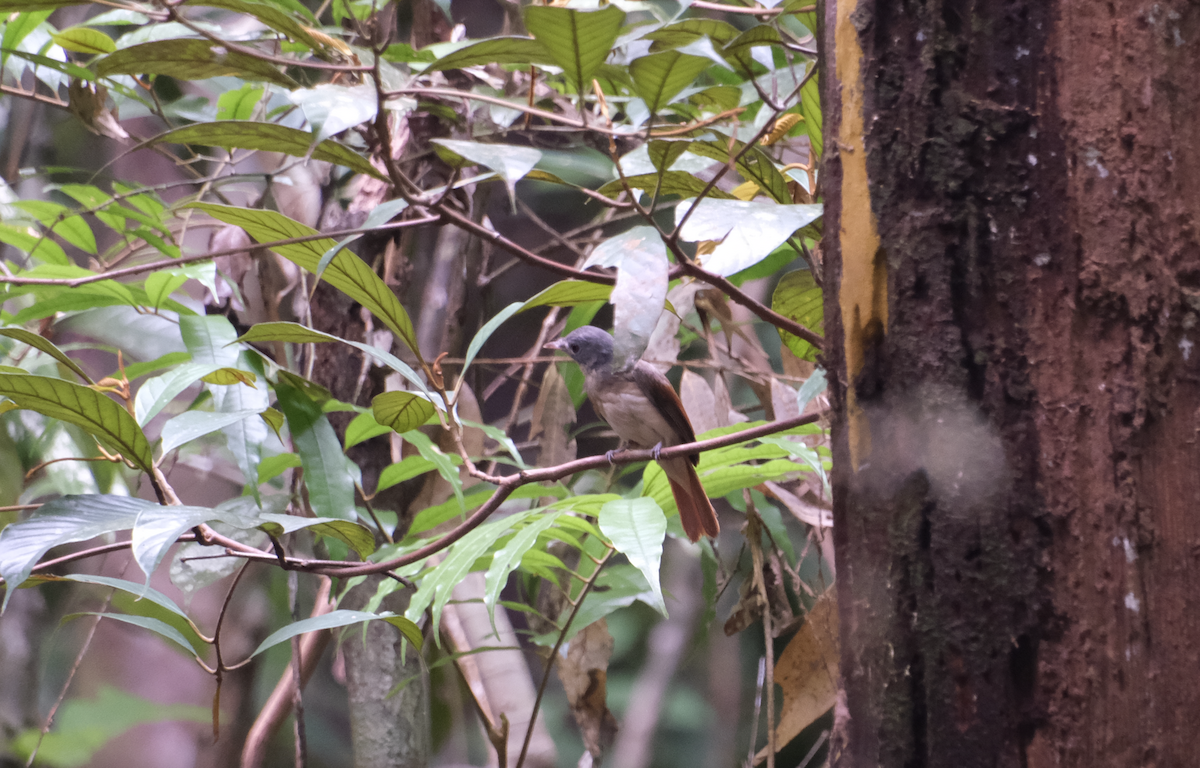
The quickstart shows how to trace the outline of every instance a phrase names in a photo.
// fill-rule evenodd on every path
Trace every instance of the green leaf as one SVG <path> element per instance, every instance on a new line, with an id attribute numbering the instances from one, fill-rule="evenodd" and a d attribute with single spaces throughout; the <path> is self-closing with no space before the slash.
<path id="1" fill-rule="evenodd" d="M 656 114 L 668 104 L 686 87 L 692 84 L 696 77 L 710 66 L 710 62 L 706 59 L 672 50 L 652 54 L 636 59 L 628 66 L 638 95 L 642 97 L 651 113 Z"/>
<path id="2" fill-rule="evenodd" d="M 571 280 L 565 280 L 554 284 L 539 293 L 521 305 L 520 312 L 539 306 L 574 306 L 598 301 L 607 302 L 611 295 L 613 286 L 585 281 Z"/>
<path id="3" fill-rule="evenodd" d="M 305 483 L 308 487 L 310 504 L 318 516 L 352 520 L 354 513 L 354 487 L 340 443 L 329 421 L 314 402 L 298 389 L 277 384 L 275 388 L 280 407 L 286 417 L 295 447 L 301 458 Z"/>
<path id="4" fill-rule="evenodd" d="M 300 107 L 309 123 L 315 130 L 318 140 L 337 134 L 373 119 L 377 113 L 378 103 L 374 86 L 366 84 L 347 86 L 323 82 L 310 88 L 293 90 L 289 95 L 289 99 Z"/>
<path id="5" fill-rule="evenodd" d="M 823 334 L 823 291 L 817 284 L 808 270 L 798 270 L 786 274 L 780 279 L 772 298 L 772 309 L 818 334 Z M 801 360 L 815 361 L 819 351 L 806 341 L 783 330 L 779 331 L 782 342 Z"/>
<path id="6" fill-rule="evenodd" d="M 821 109 L 818 76 L 814 74 L 801 89 L 800 94 L 802 111 L 806 124 L 814 159 L 819 161 L 823 152 L 823 119 Z"/>
<path id="7" fill-rule="evenodd" d="M 49 35 L 60 47 L 73 52 L 95 55 L 108 54 L 116 51 L 116 45 L 109 36 L 98 30 L 88 27 L 73 27 L 57 33 L 53 32 Z"/>
<path id="8" fill-rule="evenodd" d="M 49 355 L 67 367 L 90 384 L 94 382 L 80 367 L 55 345 L 47 339 L 39 334 L 20 328 L 0 328 L 0 336 L 11 338 L 35 348 Z"/>
<path id="9" fill-rule="evenodd" d="M 717 19 L 699 18 L 690 18 L 676 23 L 670 24 L 646 34 L 645 39 L 653 41 L 650 51 L 654 52 L 686 46 L 706 36 L 717 44 L 724 45 L 736 38 L 741 32 L 729 23 Z"/>
<path id="10" fill-rule="evenodd" d="M 137 423 L 143 427 L 168 404 L 183 391 L 197 383 L 202 377 L 218 369 L 217 365 L 209 363 L 186 363 L 160 376 L 149 379 L 143 383 L 134 399 L 134 412 Z"/>
<path id="11" fill-rule="evenodd" d="M 310 529 L 316 534 L 337 539 L 351 547 L 365 559 L 375 551 L 375 541 L 373 533 L 362 525 L 351 520 L 339 519 L 325 517 L 311 518 L 292 515 L 271 513 L 260 513 L 254 520 L 258 528 L 278 537 L 302 529 Z"/>
<path id="12" fill-rule="evenodd" d="M 735 274 L 766 258 L 778 246 L 787 240 L 793 233 L 822 216 L 823 206 L 818 204 L 804 205 L 783 205 L 768 201 L 752 201 L 704 199 L 695 203 L 697 209 L 683 224 L 680 235 L 683 240 L 691 242 L 719 241 L 713 252 L 700 258 L 705 269 L 723 277 Z M 688 201 L 676 207 L 676 222 L 682 221 L 692 206 Z"/>
<path id="13" fill-rule="evenodd" d="M 464 373 L 487 341 L 497 328 L 513 315 L 522 309 L 522 303 L 516 302 L 507 306 L 491 319 L 478 331 L 469 344 L 462 369 Z"/>
<path id="14" fill-rule="evenodd" d="M 81 216 L 71 214 L 69 209 L 60 204 L 41 200 L 22 200 L 12 203 L 18 208 L 32 215 L 52 232 L 70 244 L 92 255 L 97 254 L 97 246 L 94 234 L 91 229 Z"/>
<path id="15" fill-rule="evenodd" d="M 123 408 L 110 398 L 89 388 L 59 379 L 29 375 L 0 374 L 0 395 L 6 396 L 20 407 L 38 412 L 76 425 L 116 450 L 143 471 L 152 472 L 152 458 L 149 443 L 134 418 Z"/>
<path id="16" fill-rule="evenodd" d="M 173 275 L 166 272 L 157 272 L 147 276 L 145 283 L 145 289 L 153 307 L 158 308 L 169 298 L 171 294 L 187 282 L 188 277 L 184 275 Z"/>
<path id="17" fill-rule="evenodd" d="M 139 600 L 145 599 L 162 607 L 183 619 L 188 620 L 186 613 L 171 599 L 157 590 L 145 585 L 122 579 L 96 575 L 84 574 L 70 574 L 59 578 L 66 580 L 110 587 L 135 595 Z"/>
<path id="18" fill-rule="evenodd" d="M 600 510 L 598 521 L 600 529 L 617 550 L 625 554 L 631 565 L 639 569 L 651 587 L 653 598 L 652 606 L 666 617 L 667 612 L 659 578 L 662 554 L 662 544 L 667 528 L 666 518 L 658 504 L 652 498 L 642 497 L 630 500 L 623 499 L 606 503 Z"/>
<path id="19" fill-rule="evenodd" d="M 694 174 L 681 171 L 668 171 L 663 174 L 643 174 L 632 176 L 626 176 L 624 183 L 619 179 L 608 182 L 596 190 L 601 194 L 614 198 L 625 189 L 626 183 L 630 188 L 642 190 L 650 194 L 673 195 L 683 198 L 694 198 L 700 195 L 707 185 L 706 181 Z M 707 197 L 718 199 L 733 199 L 733 196 L 713 186 L 707 193 Z"/>
<path id="20" fill-rule="evenodd" d="M 373 620 L 385 620 L 397 627 L 404 635 L 419 651 L 424 640 L 420 628 L 413 622 L 390 612 L 385 612 L 379 614 L 341 609 L 329 613 L 295 622 L 269 635 L 258 647 L 251 656 L 255 656 L 272 647 L 288 640 L 297 635 L 336 628 Z"/>
<path id="21" fill-rule="evenodd" d="M 617 280 L 611 298 L 614 309 L 614 365 L 619 368 L 627 361 L 637 361 L 646 348 L 663 310 L 668 286 L 668 264 L 666 248 L 658 229 L 641 225 L 602 242 L 592 253 L 580 269 L 586 269 L 591 266 L 616 266 L 618 270 Z"/>
<path id="22" fill-rule="evenodd" d="M 411 445 L 417 449 L 421 456 L 433 463 L 440 475 L 451 488 L 461 510 L 464 506 L 462 482 L 456 466 L 462 462 L 458 456 L 450 456 L 443 452 L 429 437 L 420 431 L 415 430 L 405 433 L 404 437 Z"/>
<path id="23" fill-rule="evenodd" d="M 134 381 L 147 374 L 189 362 L 191 358 L 189 353 L 181 351 L 167 353 L 153 360 L 125 365 L 125 374 L 129 381 Z M 112 375 L 117 378 L 119 371 L 114 371 Z"/>
<path id="24" fill-rule="evenodd" d="M 198 144 L 233 149 L 243 149 L 279 152 L 298 157 L 310 157 L 346 167 L 354 171 L 382 180 L 386 179 L 367 159 L 348 147 L 330 139 L 321 140 L 309 132 L 276 124 L 238 120 L 227 120 L 195 124 L 169 131 L 154 138 L 153 143 Z M 188 207 L 198 207 L 217 217 L 208 207 L 227 208 L 208 204 L 194 204 Z M 265 239 L 282 239 L 317 233 L 312 231 Z"/>
<path id="25" fill-rule="evenodd" d="M 263 484 L 276 477 L 283 472 L 290 468 L 300 467 L 302 463 L 298 454 L 291 451 L 262 459 L 258 467 L 258 483 Z"/>
<path id="26" fill-rule="evenodd" d="M 415 353 L 420 354 L 411 320 L 393 292 L 365 262 L 354 254 L 344 250 L 331 261 L 323 276 L 326 281 L 368 309 Z M 260 242 L 268 242 L 318 234 L 315 230 L 276 212 L 194 202 L 191 206 L 203 210 L 220 221 L 242 227 L 251 237 Z M 329 237 L 301 243 L 273 247 L 274 251 L 315 275 L 321 256 L 335 243 Z"/>
<path id="27" fill-rule="evenodd" d="M 164 456 L 174 449 L 191 441 L 246 419 L 257 417 L 259 411 L 250 410 L 227 412 L 189 411 L 173 418 L 164 424 L 162 430 L 162 443 L 161 452 Z"/>
<path id="28" fill-rule="evenodd" d="M 0 574 L 6 582 L 4 606 L 14 592 L 28 577 L 33 567 L 48 550 L 62 544 L 89 540 L 101 535 L 132 528 L 139 514 L 154 504 L 142 499 L 120 496 L 85 495 L 81 496 L 65 496 L 45 503 L 24 520 L 13 523 L 0 530 Z"/>
<path id="29" fill-rule="evenodd" d="M 526 28 L 544 47 L 556 64 L 562 68 L 574 92 L 581 93 L 590 90 L 592 77 L 608 56 L 619 34 L 626 13 L 611 5 L 597 11 L 580 11 L 566 8 L 546 6 L 526 6 L 524 14 Z"/>
<path id="30" fill-rule="evenodd" d="M 408 456 L 398 463 L 389 465 L 381 473 L 377 484 L 376 493 L 435 469 L 436 465 L 431 461 L 420 455 Z"/>
<path id="31" fill-rule="evenodd" d="M 378 436 L 388 434 L 391 430 L 386 426 L 381 425 L 375 421 L 373 414 L 368 411 L 357 415 L 346 428 L 344 438 L 344 449 L 347 450 L 353 446 Z"/>
<path id="32" fill-rule="evenodd" d="M 543 45 L 537 39 L 522 37 L 496 37 L 473 43 L 445 55 L 433 62 L 425 71 L 430 72 L 464 68 L 488 64 L 552 64 L 556 62 Z"/>
<path id="33" fill-rule="evenodd" d="M 293 343 L 315 343 L 338 342 L 352 346 L 373 357 L 399 373 L 426 395 L 433 397 L 422 380 L 412 368 L 384 350 L 363 343 L 351 341 L 305 327 L 296 323 L 279 321 L 256 324 L 237 340 L 245 342 L 282 341 Z"/>
<path id="34" fill-rule="evenodd" d="M 196 0 L 189 5 L 196 5 L 220 8 L 253 16 L 267 26 L 312 49 L 320 50 L 323 46 L 312 36 L 307 28 L 290 14 L 276 5 L 245 0 Z M 308 10 L 298 3 L 290 6 L 294 11 L 300 11 L 307 15 L 313 24 L 317 23 Z"/>
<path id="35" fill-rule="evenodd" d="M 527 175 L 542 158 L 542 152 L 531 147 L 463 141 L 446 139 L 433 139 L 433 143 L 472 163 L 484 166 L 496 172 L 504 182 L 511 197 L 514 193 L 514 186 L 516 182 Z M 438 152 L 445 160 L 445 153 Z"/>
<path id="36" fill-rule="evenodd" d="M 449 548 L 444 560 L 424 575 L 417 590 L 412 597 L 405 615 L 411 620 L 419 619 L 427 609 L 431 609 L 434 629 L 440 626 L 440 617 L 445 604 L 451 599 L 453 590 L 473 568 L 477 560 L 495 544 L 507 530 L 527 519 L 533 512 L 522 512 L 503 519 L 487 523 L 469 533 Z"/>
<path id="37" fill-rule="evenodd" d="M 0 0 L 0 13 L 7 14 L 49 10 L 76 5 L 86 4 L 86 0 Z"/>
<path id="38" fill-rule="evenodd" d="M 737 160 L 736 167 L 745 179 L 753 182 L 766 194 L 780 204 L 792 204 L 792 199 L 785 180 L 776 167 L 774 161 L 758 147 L 750 147 L 743 152 L 746 144 L 711 130 L 720 137 L 715 140 L 702 140 L 693 142 L 689 149 L 693 153 L 726 163 L 741 153 L 741 157 Z"/>
<path id="39" fill-rule="evenodd" d="M 147 629 L 175 643 L 190 654 L 197 655 L 197 650 L 188 641 L 186 637 L 175 628 L 163 621 L 152 617 L 124 614 L 92 612 L 83 612 L 64 617 L 71 618 L 76 616 L 87 615 L 99 616 Z"/>
<path id="40" fill-rule="evenodd" d="M 532 522 L 522 527 L 494 557 L 485 577 L 485 590 L 484 603 L 490 615 L 494 615 L 494 609 L 512 571 L 520 565 L 523 557 L 536 543 L 538 536 L 555 524 L 560 515 L 553 513 L 547 513 L 539 516 Z"/>
<path id="41" fill-rule="evenodd" d="M 375 396 L 372 400 L 372 412 L 377 423 L 388 427 L 397 432 L 403 433 L 423 425 L 433 416 L 436 410 L 430 401 L 414 393 L 403 391 L 391 391 Z"/>
<path id="42" fill-rule="evenodd" d="M 281 72 L 272 64 L 226 48 L 208 40 L 190 39 L 172 39 L 145 43 L 120 50 L 101 59 L 97 65 L 97 73 L 103 77 L 118 75 L 165 75 L 184 80 L 195 80 L 233 75 L 248 80 L 265 80 L 289 89 L 297 87 L 296 81 Z"/>
<path id="43" fill-rule="evenodd" d="M 48 264 L 65 266 L 71 264 L 61 247 L 51 239 L 34 234 L 30 230 L 35 228 L 31 226 L 25 227 L 0 223 L 0 242 L 11 246 L 26 253 L 32 258 Z"/>
<path id="44" fill-rule="evenodd" d="M 245 121 L 251 118 L 265 91 L 264 87 L 247 84 L 238 89 L 226 91 L 219 96 L 217 102 L 217 121 Z"/>

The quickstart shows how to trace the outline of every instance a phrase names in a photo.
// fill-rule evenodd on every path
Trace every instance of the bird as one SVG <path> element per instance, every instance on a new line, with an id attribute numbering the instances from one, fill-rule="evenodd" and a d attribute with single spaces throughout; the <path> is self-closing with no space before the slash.
<path id="1" fill-rule="evenodd" d="M 596 326 L 581 326 L 563 337 L 545 344 L 546 349 L 564 351 L 579 365 L 584 375 L 584 389 L 597 412 L 629 447 L 654 449 L 656 459 L 668 478 L 685 533 L 692 542 L 699 541 L 703 536 L 716 537 L 720 529 L 716 514 L 695 470 L 699 455 L 661 459 L 657 455 L 660 448 L 695 442 L 694 431 L 679 397 L 665 376 L 642 359 L 626 369 L 613 369 L 613 337 Z"/>

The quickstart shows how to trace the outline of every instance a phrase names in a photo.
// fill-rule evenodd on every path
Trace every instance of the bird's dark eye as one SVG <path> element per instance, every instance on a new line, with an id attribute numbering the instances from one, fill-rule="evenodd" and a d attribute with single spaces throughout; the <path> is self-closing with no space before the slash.
<path id="1" fill-rule="evenodd" d="M 574 343 L 570 344 L 570 349 L 572 353 L 577 353 L 579 350 L 579 346 L 577 343 Z"/>

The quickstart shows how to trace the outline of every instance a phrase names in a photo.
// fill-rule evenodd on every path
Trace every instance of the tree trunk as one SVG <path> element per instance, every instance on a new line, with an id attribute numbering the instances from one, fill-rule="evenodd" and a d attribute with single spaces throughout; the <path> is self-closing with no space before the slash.
<path id="1" fill-rule="evenodd" d="M 1197 414 L 1200 407 L 1200 352 L 1194 349 L 1200 305 L 1200 253 L 1195 217 L 1200 208 L 1200 44 L 1200 6 L 1179 0 L 1157 3 L 1022 0 L 912 3 L 828 1 L 824 12 L 826 135 L 827 364 L 837 416 L 834 435 L 835 540 L 838 558 L 844 695 L 833 740 L 836 766 L 1130 766 L 1191 764 L 1200 699 L 1193 677 L 1200 661 L 1199 576 L 1192 566 L 1200 536 Z"/>

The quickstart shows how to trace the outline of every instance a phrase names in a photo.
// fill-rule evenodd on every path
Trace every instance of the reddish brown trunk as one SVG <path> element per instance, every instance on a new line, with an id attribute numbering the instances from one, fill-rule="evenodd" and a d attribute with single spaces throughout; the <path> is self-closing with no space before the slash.
<path id="1" fill-rule="evenodd" d="M 1195 215 L 1200 209 L 1200 76 L 1200 8 L 1183 3 L 982 1 L 902 4 L 864 1 L 850 8 L 826 7 L 825 39 L 836 62 L 825 79 L 829 365 L 839 415 L 835 438 L 835 513 L 847 711 L 835 741 L 841 765 L 1190 765 L 1200 693 L 1191 681 L 1200 653 L 1193 546 L 1200 541 L 1198 428 L 1200 271 Z M 854 120 L 867 126 L 854 145 Z"/>

